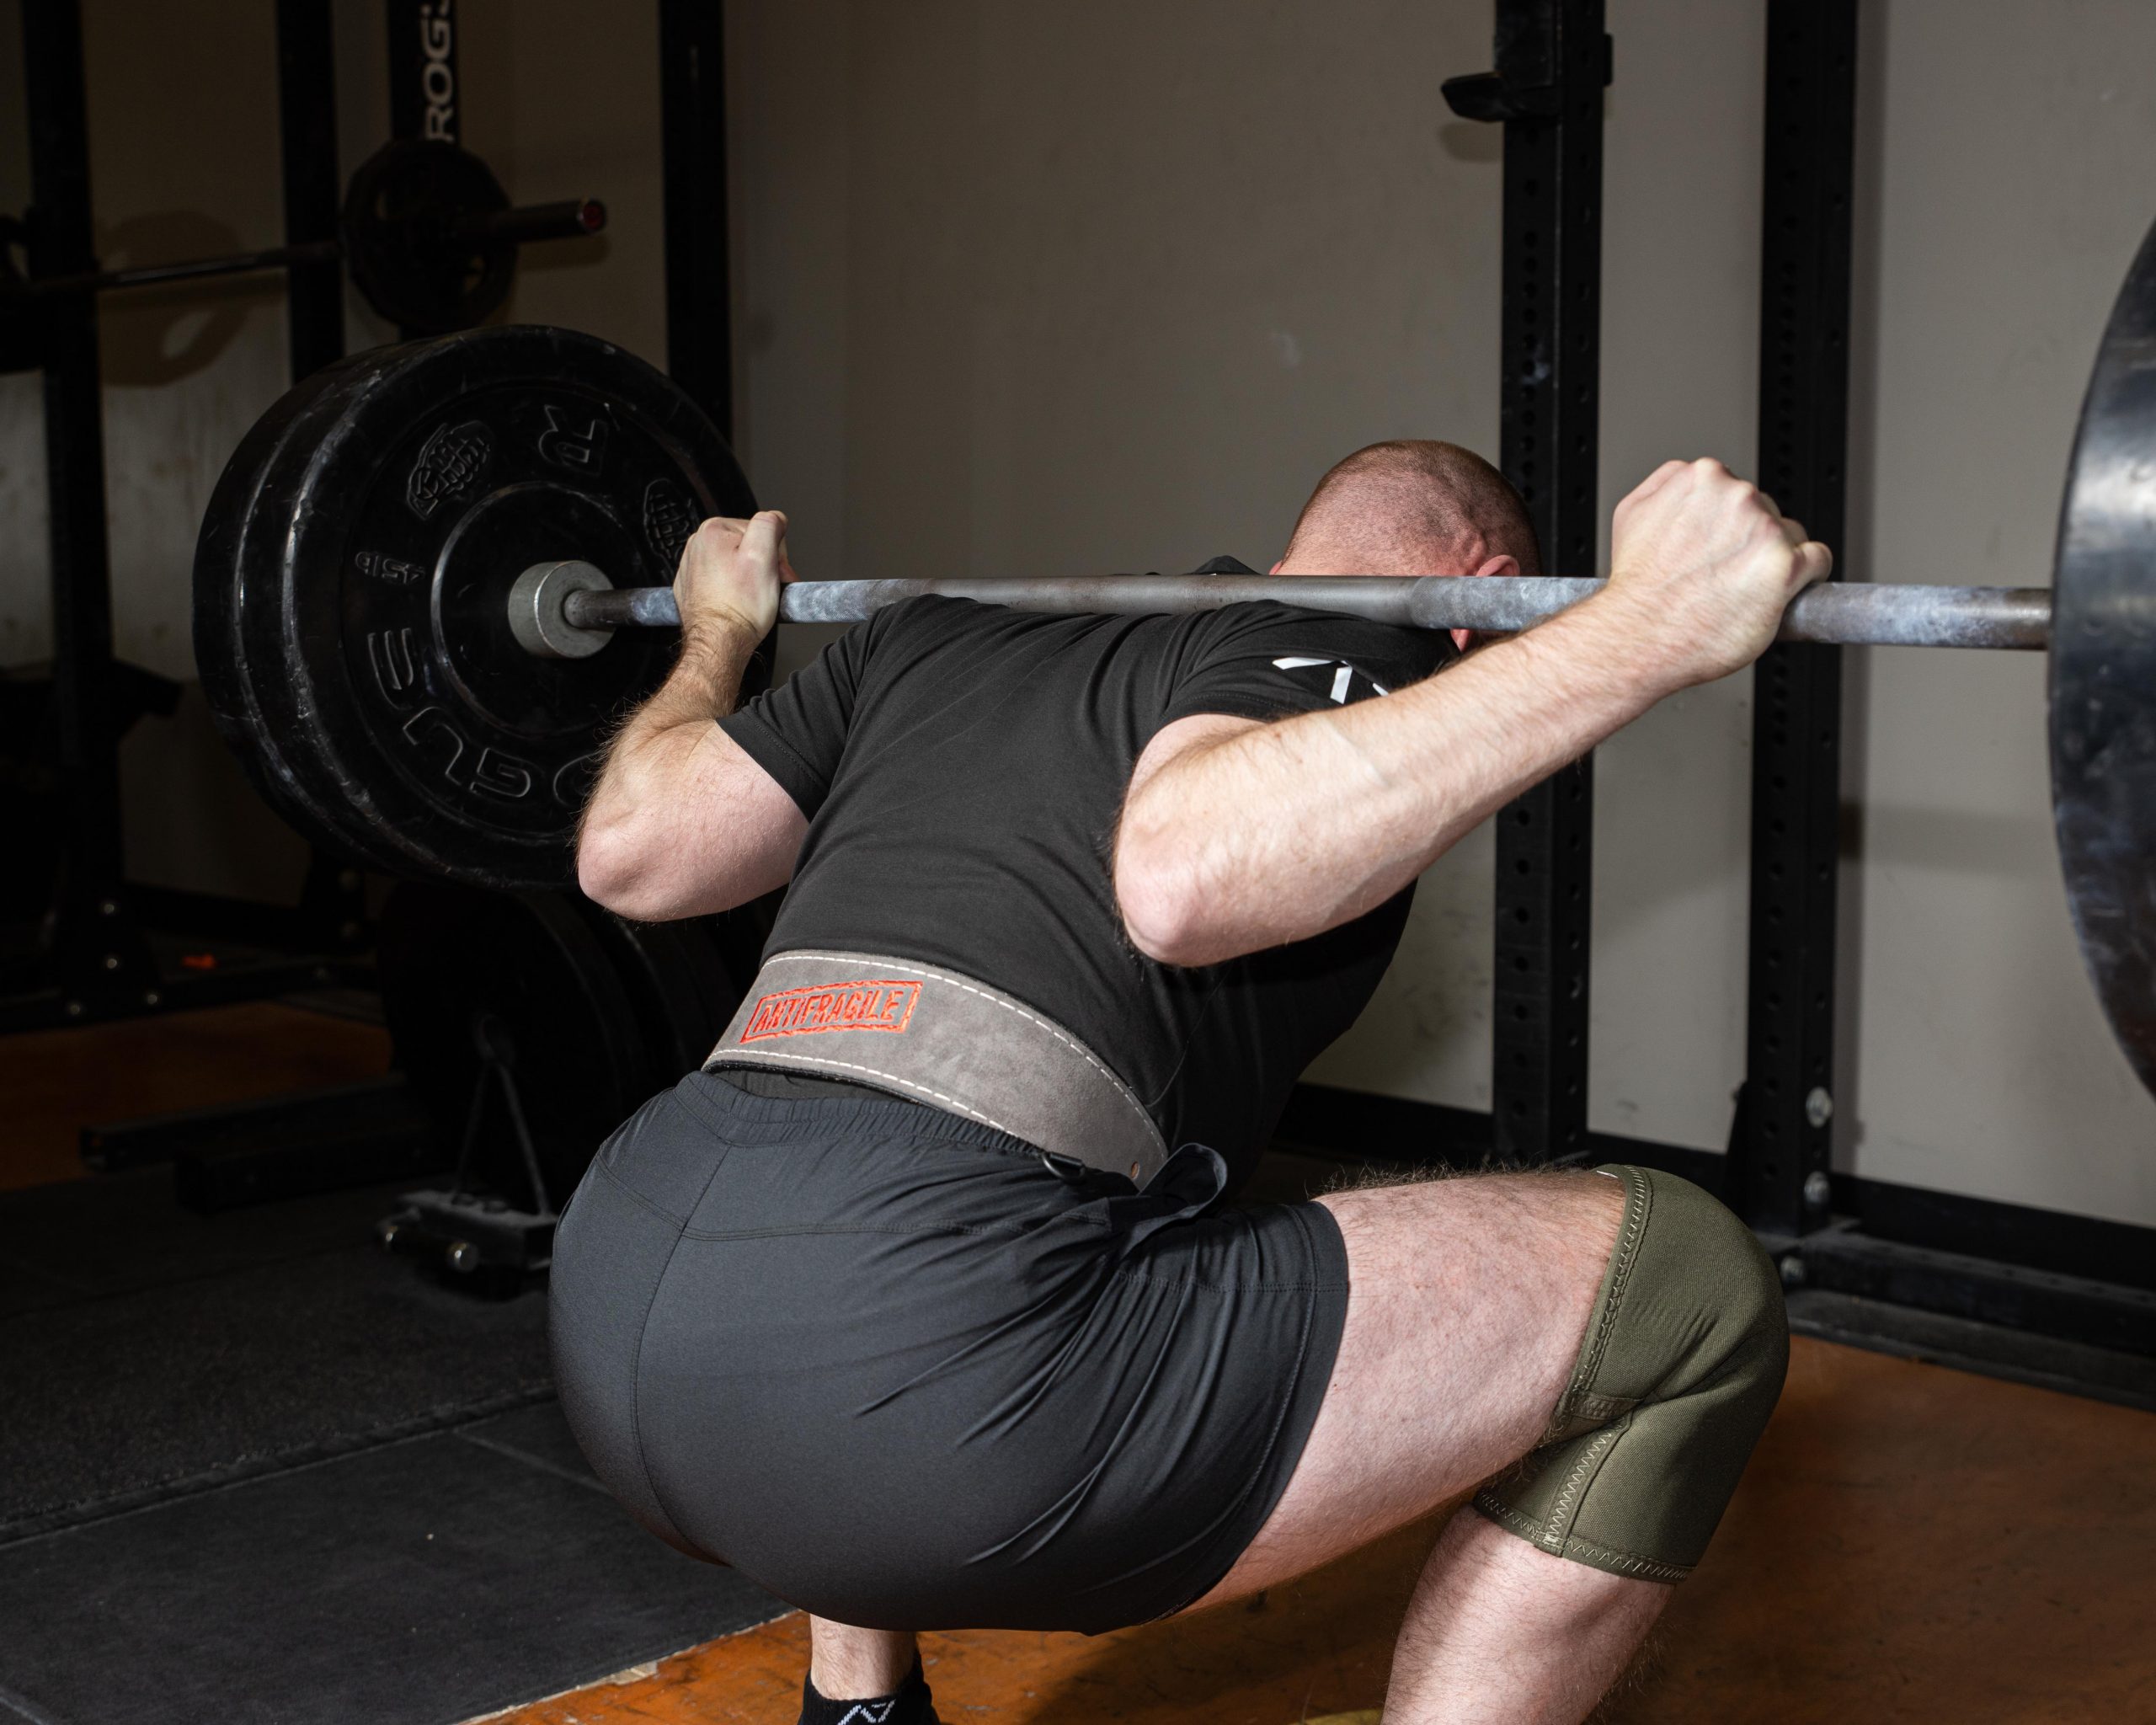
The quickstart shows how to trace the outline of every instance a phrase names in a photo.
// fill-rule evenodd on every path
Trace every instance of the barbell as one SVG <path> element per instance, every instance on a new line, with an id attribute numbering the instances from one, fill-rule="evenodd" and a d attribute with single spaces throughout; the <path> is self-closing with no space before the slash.
<path id="1" fill-rule="evenodd" d="M 792 584 L 782 592 L 780 621 L 798 623 L 853 623 L 906 598 L 940 595 L 1037 612 L 1073 614 L 1198 611 L 1239 603 L 1267 601 L 1362 617 L 1400 626 L 1507 633 L 1524 630 L 1591 595 L 1607 583 L 1586 579 L 1197 574 L 825 581 Z M 2046 588 L 1847 585 L 1809 590 L 1785 610 L 1777 638 L 1794 642 L 2040 650 L 2049 645 L 2052 594 Z M 537 564 L 520 574 L 510 589 L 507 625 L 520 645 L 539 656 L 574 658 L 599 651 L 617 628 L 680 627 L 671 587 L 616 589 L 593 564 L 573 560 Z"/>
<path id="2" fill-rule="evenodd" d="M 728 446 L 686 395 L 647 364 L 593 337 L 545 328 L 509 326 L 360 353 L 309 378 L 281 398 L 242 441 L 216 487 L 198 543 L 195 574 L 196 659 L 218 725 L 270 803 L 313 841 L 389 873 L 498 887 L 558 887 L 573 878 L 573 833 L 611 724 L 657 687 L 674 659 L 672 576 L 688 536 L 705 516 L 750 515 L 755 501 Z M 2069 465 L 2051 589 L 1832 584 L 1807 591 L 1785 613 L 1781 638 L 1800 642 L 2050 650 L 2050 727 L 2055 825 L 2074 927 L 2105 1011 L 2142 1080 L 2156 1092 L 2156 232 L 2137 256 L 2105 330 Z M 1600 584 L 1567 579 L 1123 576 L 794 583 L 782 595 L 782 621 L 844 623 L 926 592 L 1057 612 L 1186 611 L 1264 599 L 1422 628 L 1514 632 L 1579 601 Z"/>
<path id="3" fill-rule="evenodd" d="M 40 303 L 59 296 L 152 287 L 343 259 L 360 293 L 380 315 L 407 329 L 437 333 L 472 328 L 508 296 L 520 243 L 595 235 L 606 226 L 606 206 L 589 197 L 515 207 L 482 159 L 443 140 L 398 140 L 386 145 L 354 171 L 335 237 L 191 260 L 23 278 L 14 270 L 8 242 L 19 243 L 21 224 L 0 219 L 0 319 L 35 312 Z"/>

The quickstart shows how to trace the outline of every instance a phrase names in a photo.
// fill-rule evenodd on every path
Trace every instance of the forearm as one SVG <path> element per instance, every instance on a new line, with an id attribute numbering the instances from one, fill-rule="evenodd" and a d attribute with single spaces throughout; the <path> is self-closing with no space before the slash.
<path id="1" fill-rule="evenodd" d="M 708 754 L 721 740 L 715 720 L 735 710 L 746 665 L 757 644 L 743 628 L 723 625 L 696 631 L 685 637 L 680 659 L 664 683 L 622 725 L 611 744 L 587 804 L 579 834 L 579 868 L 589 893 L 601 884 L 618 895 L 624 880 L 648 868 L 671 842 L 688 805 L 688 793 L 708 777 Z"/>
<path id="2" fill-rule="evenodd" d="M 1182 964 L 1206 964 L 1315 934 L 1358 916 L 1400 890 L 1460 837 L 1513 798 L 1594 746 L 1671 691 L 1647 621 L 1629 606 L 1590 601 L 1526 634 L 1492 646 L 1433 678 L 1390 696 L 1255 729 L 1172 761 L 1134 793 L 1118 836 L 1118 883 L 1127 859 L 1144 859 L 1131 873 L 1166 884 L 1158 897 L 1177 909 L 1151 940 L 1129 895 L 1133 936 L 1156 956 Z"/>

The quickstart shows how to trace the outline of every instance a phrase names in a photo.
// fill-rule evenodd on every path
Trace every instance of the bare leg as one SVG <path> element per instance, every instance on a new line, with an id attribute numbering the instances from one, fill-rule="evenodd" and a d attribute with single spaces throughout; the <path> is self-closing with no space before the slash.
<path id="1" fill-rule="evenodd" d="M 890 1695 L 898 1690 L 911 1669 L 916 1656 L 915 1636 L 911 1632 L 862 1629 L 811 1616 L 812 1681 L 818 1694 L 833 1701 L 872 1699 Z"/>
<path id="2" fill-rule="evenodd" d="M 1541 1439 L 1578 1353 L 1590 1309 L 1624 1212 L 1620 1183 L 1591 1173 L 1469 1177 L 1326 1196 L 1348 1246 L 1351 1288 L 1348 1316 L 1327 1397 L 1287 1492 L 1251 1547 L 1200 1607 L 1262 1589 L 1317 1567 L 1430 1511 L 1521 1456 Z M 1424 1725 L 1433 1721 L 1575 1721 L 1584 1717 L 1651 1625 L 1669 1589 L 1552 1557 L 1467 1511 L 1442 1536 L 1412 1600 L 1400 1639 L 1386 1725 Z"/>
<path id="3" fill-rule="evenodd" d="M 1416 1725 L 1440 1719 L 1451 1725 L 1565 1725 L 1582 1719 L 1619 1676 L 1665 1603 L 1670 1587 L 1619 1577 L 1550 1555 L 1465 1509 L 1448 1524 L 1418 1581 L 1396 1649 L 1384 1714 L 1387 1725 Z"/>

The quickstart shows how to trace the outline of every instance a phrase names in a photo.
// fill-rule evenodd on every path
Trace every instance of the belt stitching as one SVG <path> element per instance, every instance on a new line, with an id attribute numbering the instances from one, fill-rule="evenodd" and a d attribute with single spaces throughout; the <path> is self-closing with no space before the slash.
<path id="1" fill-rule="evenodd" d="M 934 1098 L 952 1111 L 1027 1143 L 1023 1135 L 979 1111 L 928 1086 L 857 1062 L 772 1050 L 757 1050 L 754 1060 L 777 1060 L 797 1061 L 804 1065 L 834 1067 L 865 1074 Z M 735 1050 L 721 1049 L 715 1058 L 723 1064 L 726 1055 Z"/>

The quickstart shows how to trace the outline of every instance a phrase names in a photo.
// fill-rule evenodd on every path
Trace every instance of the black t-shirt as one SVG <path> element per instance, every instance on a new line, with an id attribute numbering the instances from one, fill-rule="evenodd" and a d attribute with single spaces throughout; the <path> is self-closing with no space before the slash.
<path id="1" fill-rule="evenodd" d="M 931 596 L 888 606 L 721 725 L 794 800 L 810 821 L 767 951 L 831 947 L 917 959 L 976 977 L 1060 1021 L 1111 1065 L 1148 1106 L 1170 1147 L 1195 1140 L 1220 1151 L 1240 1186 L 1304 1067 L 1359 1014 L 1393 953 L 1406 917 L 1412 888 L 1354 921 L 1305 941 L 1200 969 L 1164 967 L 1135 951 L 1121 928 L 1109 872 L 1112 835 L 1135 761 L 1152 735 L 1175 719 L 1205 713 L 1271 720 L 1379 695 L 1422 679 L 1453 657 L 1449 637 L 1261 601 L 1191 616 L 1049 616 Z"/>

